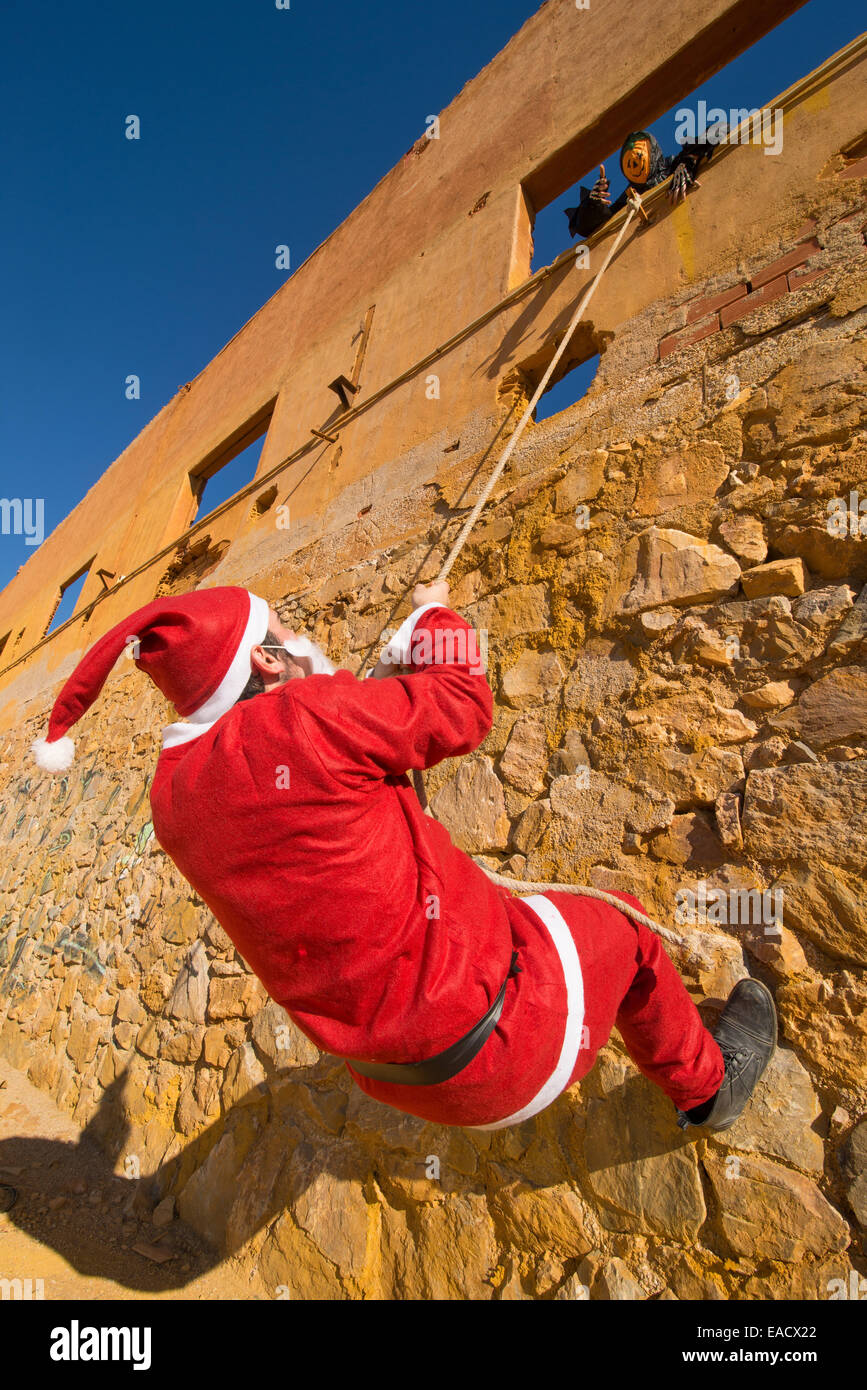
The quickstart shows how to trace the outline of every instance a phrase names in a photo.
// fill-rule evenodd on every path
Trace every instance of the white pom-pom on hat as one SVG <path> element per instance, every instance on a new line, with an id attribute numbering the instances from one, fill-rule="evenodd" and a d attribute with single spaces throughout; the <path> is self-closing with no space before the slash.
<path id="1" fill-rule="evenodd" d="M 74 750 L 75 746 L 72 739 L 66 736 L 51 742 L 43 738 L 35 740 L 30 747 L 37 764 L 41 769 L 53 773 L 67 770 L 71 766 L 75 755 Z"/>

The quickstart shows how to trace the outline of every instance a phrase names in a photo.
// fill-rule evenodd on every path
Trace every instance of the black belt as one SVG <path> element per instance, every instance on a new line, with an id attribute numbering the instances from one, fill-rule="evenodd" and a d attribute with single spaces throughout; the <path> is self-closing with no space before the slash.
<path id="1" fill-rule="evenodd" d="M 411 1064 L 381 1063 L 362 1062 L 351 1058 L 344 1059 L 357 1072 L 372 1079 L 399 1084 L 416 1085 L 433 1085 L 450 1079 L 467 1066 L 480 1050 L 496 1026 L 503 1009 L 507 980 L 523 970 L 516 964 L 518 952 L 513 950 L 509 972 L 494 1002 L 481 1020 L 462 1038 L 445 1050 L 431 1058 Z"/>

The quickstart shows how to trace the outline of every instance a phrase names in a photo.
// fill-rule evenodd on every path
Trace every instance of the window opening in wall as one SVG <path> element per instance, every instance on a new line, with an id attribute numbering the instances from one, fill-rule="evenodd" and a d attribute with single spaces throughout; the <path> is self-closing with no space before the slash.
<path id="1" fill-rule="evenodd" d="M 73 615 L 93 561 L 92 559 L 89 563 L 61 587 L 59 599 L 45 632 L 45 636 L 54 631 Z"/>
<path id="2" fill-rule="evenodd" d="M 209 476 L 197 475 L 194 479 L 194 487 L 199 484 L 197 518 L 204 517 L 252 481 L 256 473 L 264 444 L 264 435 L 228 460 Z"/>
<path id="3" fill-rule="evenodd" d="M 12 634 L 10 629 L 0 640 L 0 662 L 2 662 L 4 652 L 6 649 Z"/>
<path id="4" fill-rule="evenodd" d="M 782 139 L 782 116 L 772 121 L 774 99 L 858 36 L 863 26 L 855 6 L 829 7 L 820 0 L 811 1 L 690 93 L 678 99 L 664 114 L 647 124 L 647 118 L 634 116 L 623 129 L 613 116 L 607 154 L 601 158 L 609 184 L 611 206 L 628 186 L 618 160 L 623 142 L 632 129 L 645 128 L 655 137 L 665 157 L 678 154 L 681 140 L 689 135 L 685 118 L 677 112 L 690 111 L 696 118 L 722 112 L 728 125 L 736 125 L 750 112 L 770 107 L 759 137 L 768 150 Z M 599 175 L 599 162 L 583 168 L 576 161 L 576 151 L 568 147 L 525 182 L 525 194 L 533 223 L 533 247 L 531 273 L 549 264 L 568 248 L 580 245 L 581 236 L 570 237 L 565 208 L 578 206 L 581 184 L 590 189 Z M 702 188 L 687 195 L 702 197 Z M 711 127 L 719 116 L 706 120 Z M 657 100 L 653 91 L 647 101 Z M 754 196 L 762 196 L 760 186 Z"/>
<path id="5" fill-rule="evenodd" d="M 600 354 L 596 355 L 572 366 L 552 385 L 545 392 L 539 402 L 534 415 L 535 422 L 539 423 L 565 410 L 576 403 L 587 394 L 595 378 L 600 362 Z"/>
<path id="6" fill-rule="evenodd" d="M 241 426 L 217 449 L 190 472 L 190 482 L 197 507 L 196 512 L 187 525 L 205 517 L 254 480 L 276 403 L 275 397 Z"/>

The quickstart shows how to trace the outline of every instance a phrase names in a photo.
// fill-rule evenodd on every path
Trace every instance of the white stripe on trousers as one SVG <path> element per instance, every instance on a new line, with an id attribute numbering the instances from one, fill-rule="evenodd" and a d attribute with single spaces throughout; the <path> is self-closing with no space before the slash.
<path id="1" fill-rule="evenodd" d="M 581 1044 L 584 1018 L 584 1000 L 583 981 L 578 955 L 570 929 L 558 909 L 543 895 L 534 895 L 521 900 L 536 913 L 547 928 L 560 957 L 567 991 L 567 1015 L 561 1052 L 555 1069 L 531 1101 L 520 1110 L 507 1117 L 492 1124 L 463 1126 L 479 1130 L 493 1130 L 520 1123 L 538 1114 L 556 1099 L 566 1087 L 576 1063 Z"/>

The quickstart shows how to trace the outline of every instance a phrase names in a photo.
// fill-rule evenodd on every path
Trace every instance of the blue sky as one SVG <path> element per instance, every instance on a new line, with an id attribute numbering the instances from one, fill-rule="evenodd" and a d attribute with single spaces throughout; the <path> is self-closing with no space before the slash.
<path id="1" fill-rule="evenodd" d="M 532 0 L 438 0 L 434 6 L 382 0 L 292 0 L 288 11 L 268 0 L 151 0 L 145 5 L 34 5 L 31 0 L 5 0 L 0 95 L 4 200 L 2 273 L 3 341 L 0 380 L 0 496 L 44 498 L 46 537 L 179 386 L 194 377 L 285 280 L 288 272 L 275 267 L 275 246 L 286 243 L 296 269 L 424 132 L 426 116 L 441 111 L 538 8 Z M 813 1 L 694 95 L 724 107 L 762 104 L 861 32 L 855 0 Z M 545 264 L 569 243 L 561 208 L 575 199 L 572 193 L 539 219 L 536 264 Z M 0 535 L 0 588 L 33 553 L 22 536 Z M 229 466 L 208 488 L 209 507 L 242 485 L 253 472 L 250 458 Z M 666 149 L 674 148 L 674 112 L 651 127 Z M 141 140 L 125 139 L 125 119 L 133 113 L 141 118 Z M 141 379 L 141 399 L 125 399 L 125 380 L 132 373 Z"/>

